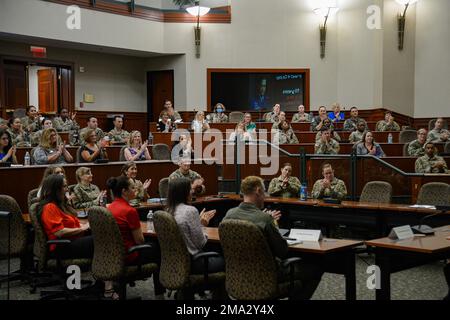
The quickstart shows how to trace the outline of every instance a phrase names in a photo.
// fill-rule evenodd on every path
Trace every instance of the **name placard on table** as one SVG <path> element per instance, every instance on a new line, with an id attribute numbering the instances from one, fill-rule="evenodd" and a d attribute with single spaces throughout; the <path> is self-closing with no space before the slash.
<path id="1" fill-rule="evenodd" d="M 317 242 L 321 240 L 322 239 L 322 235 L 321 230 L 301 229 L 291 229 L 289 236 L 289 238 L 292 238 L 297 240 L 298 241 L 313 241 Z"/>

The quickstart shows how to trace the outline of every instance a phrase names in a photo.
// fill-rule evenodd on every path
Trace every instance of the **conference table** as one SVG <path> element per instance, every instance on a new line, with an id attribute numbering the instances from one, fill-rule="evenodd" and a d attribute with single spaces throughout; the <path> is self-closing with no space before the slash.
<path id="1" fill-rule="evenodd" d="M 376 290 L 376 300 L 390 300 L 391 296 L 391 285 L 390 278 L 391 274 L 433 262 L 433 261 L 442 260 L 450 258 L 450 225 L 435 228 L 435 234 L 430 236 L 415 236 L 411 238 L 403 240 L 394 240 L 387 237 L 368 241 L 365 242 L 367 246 L 374 248 L 375 256 L 375 263 L 380 269 L 379 280 L 380 288 Z"/>

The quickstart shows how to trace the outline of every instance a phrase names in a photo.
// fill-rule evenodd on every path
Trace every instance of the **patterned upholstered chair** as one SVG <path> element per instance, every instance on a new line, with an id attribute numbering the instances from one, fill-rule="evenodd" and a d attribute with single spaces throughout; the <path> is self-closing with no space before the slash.
<path id="1" fill-rule="evenodd" d="M 269 246 L 262 232 L 255 224 L 246 221 L 229 219 L 223 221 L 219 226 L 220 241 L 222 246 L 226 265 L 226 289 L 230 297 L 240 300 L 251 300 L 274 299 L 286 297 L 293 297 L 295 290 L 301 283 L 293 280 L 292 273 L 290 279 L 282 279 L 278 277 L 277 268 L 277 263 L 272 254 Z M 298 258 L 292 258 L 281 262 L 286 266 L 294 267 L 295 263 L 301 260 Z"/>
<path id="2" fill-rule="evenodd" d="M 159 182 L 158 190 L 159 192 L 159 196 L 162 198 L 167 198 L 168 190 L 168 188 L 169 178 L 168 177 L 161 179 Z"/>
<path id="3" fill-rule="evenodd" d="M 37 195 L 39 188 L 35 188 L 35 189 L 30 190 L 27 196 L 27 207 L 29 211 L 31 206 L 31 205 L 38 202 L 38 198 Z"/>
<path id="4" fill-rule="evenodd" d="M 225 272 L 210 273 L 206 273 L 202 275 L 194 275 L 190 273 L 191 269 L 191 256 L 188 251 L 182 234 L 173 216 L 166 212 L 162 211 L 157 211 L 154 216 L 154 225 L 160 246 L 161 252 L 160 283 L 168 290 L 177 291 L 176 298 L 192 299 L 195 292 L 207 289 L 214 289 L 214 293 L 220 293 L 224 290 Z M 192 257 L 192 259 L 207 259 L 211 256 L 217 256 L 218 254 L 214 252 L 202 252 Z"/>
<path id="5" fill-rule="evenodd" d="M 140 264 L 131 266 L 127 266 L 125 262 L 127 254 L 152 248 L 146 244 L 134 246 L 126 252 L 121 234 L 118 226 L 112 214 L 106 208 L 96 206 L 89 209 L 88 214 L 88 218 L 94 241 L 94 255 L 92 263 L 92 273 L 95 279 L 105 281 L 115 281 L 119 283 L 119 296 L 121 300 L 126 300 L 126 289 L 127 283 L 138 280 L 144 280 L 156 274 L 159 266 L 155 263 Z"/>
<path id="6" fill-rule="evenodd" d="M 243 121 L 244 117 L 244 113 L 237 111 L 232 111 L 234 112 L 230 112 L 229 117 L 229 122 L 233 123 L 237 123 Z"/>
<path id="7" fill-rule="evenodd" d="M 0 211 L 9 212 L 10 216 L 0 218 L 0 257 L 8 257 L 8 253 L 10 257 L 18 257 L 25 258 L 27 250 L 27 231 L 26 224 L 22 216 L 22 213 L 18 204 L 12 197 L 5 195 L 0 195 Z M 0 283 L 10 280 L 9 281 L 29 279 L 26 270 L 19 270 L 12 273 L 8 276 L 0 275 Z M 10 237 L 8 237 L 9 233 L 10 229 Z"/>
<path id="8" fill-rule="evenodd" d="M 71 242 L 67 239 L 53 240 L 48 241 L 47 236 L 41 223 L 40 219 L 37 214 L 38 207 L 39 203 L 33 203 L 30 208 L 30 214 L 31 220 L 35 233 L 35 238 L 33 250 L 33 253 L 37 262 L 37 271 L 43 275 L 48 274 L 54 274 L 57 278 L 44 282 L 35 281 L 31 286 L 31 292 L 35 292 L 37 287 L 41 287 L 59 283 L 63 290 L 42 291 L 40 292 L 42 299 L 70 298 L 76 296 L 76 291 L 67 289 L 66 284 L 66 275 L 65 271 L 68 266 L 77 265 L 80 269 L 85 271 L 89 269 L 92 261 L 89 259 L 60 259 L 57 253 L 59 249 L 63 250 L 63 246 Z M 53 244 L 57 246 L 56 253 L 55 255 L 50 255 L 49 250 L 49 246 Z"/>
<path id="9" fill-rule="evenodd" d="M 409 156 L 408 151 L 409 143 L 410 142 L 406 143 L 403 145 L 402 154 L 404 156 Z"/>
<path id="10" fill-rule="evenodd" d="M 399 143 L 403 143 L 405 144 L 414 141 L 416 138 L 417 140 L 417 131 L 415 130 L 403 130 L 405 131 L 401 131 L 399 135 Z"/>
<path id="11" fill-rule="evenodd" d="M 450 155 L 450 141 L 449 141 L 445 144 L 444 149 L 444 153 L 449 153 Z"/>
<path id="12" fill-rule="evenodd" d="M 169 146 L 168 146 L 165 144 L 154 144 L 152 148 L 152 159 L 155 160 L 170 160 L 171 158 L 171 154 Z"/>
<path id="13" fill-rule="evenodd" d="M 119 161 L 126 161 L 125 154 L 125 148 L 126 150 L 127 146 L 122 146 L 119 153 Z"/>
<path id="14" fill-rule="evenodd" d="M 382 181 L 373 181 L 367 183 L 364 187 L 361 194 L 359 201 L 364 202 L 384 203 L 387 204 L 391 202 L 392 198 L 392 187 L 390 183 Z"/>
<path id="15" fill-rule="evenodd" d="M 417 204 L 422 205 L 450 205 L 450 187 L 448 184 L 439 182 L 430 182 L 432 183 L 427 183 L 422 186 L 419 192 L 417 200 Z"/>

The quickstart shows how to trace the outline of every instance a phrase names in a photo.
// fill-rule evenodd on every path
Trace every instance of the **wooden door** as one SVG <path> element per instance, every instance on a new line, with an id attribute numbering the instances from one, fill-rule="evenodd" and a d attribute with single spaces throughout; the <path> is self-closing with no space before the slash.
<path id="1" fill-rule="evenodd" d="M 148 121 L 157 122 L 159 115 L 163 108 L 165 100 L 171 100 L 175 108 L 174 93 L 174 70 L 165 70 L 163 71 L 151 71 L 147 73 L 147 103 Z"/>
<path id="2" fill-rule="evenodd" d="M 56 71 L 53 67 L 48 69 L 38 70 L 38 85 L 39 107 L 39 111 L 44 113 L 48 113 L 57 112 L 57 90 Z"/>
<path id="3" fill-rule="evenodd" d="M 25 108 L 28 104 L 28 98 L 27 77 L 26 64 L 21 63 L 9 62 L 5 61 L 3 66 L 4 90 L 3 98 L 4 100 L 4 107 L 5 111 L 8 110 L 20 108 Z"/>

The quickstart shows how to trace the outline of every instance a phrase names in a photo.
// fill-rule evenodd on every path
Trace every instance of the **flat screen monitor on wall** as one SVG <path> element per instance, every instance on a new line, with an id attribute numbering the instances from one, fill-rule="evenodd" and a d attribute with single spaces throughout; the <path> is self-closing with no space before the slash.
<path id="1" fill-rule="evenodd" d="M 279 103 L 284 111 L 295 111 L 299 105 L 304 104 L 307 110 L 309 106 L 309 69 L 268 70 L 248 69 L 208 69 L 208 106 L 212 109 L 216 103 L 223 103 L 228 111 L 238 110 L 259 111 L 271 110 L 274 104 Z"/>

